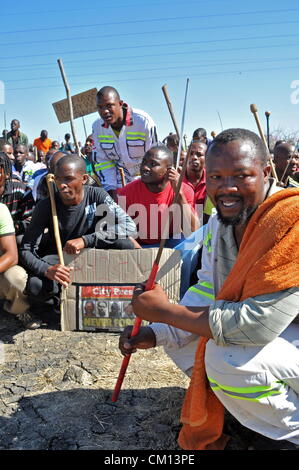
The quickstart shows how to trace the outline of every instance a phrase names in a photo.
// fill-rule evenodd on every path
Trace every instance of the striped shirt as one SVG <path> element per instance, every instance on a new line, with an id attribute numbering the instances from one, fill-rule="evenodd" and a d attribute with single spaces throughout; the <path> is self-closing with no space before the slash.
<path id="1" fill-rule="evenodd" d="M 30 222 L 34 206 L 34 202 L 31 191 L 23 182 L 19 181 L 12 181 L 8 180 L 6 183 L 4 192 L 0 198 L 0 202 L 4 204 L 8 207 L 14 223 L 16 231 L 16 236 L 24 233 L 26 228 Z"/>

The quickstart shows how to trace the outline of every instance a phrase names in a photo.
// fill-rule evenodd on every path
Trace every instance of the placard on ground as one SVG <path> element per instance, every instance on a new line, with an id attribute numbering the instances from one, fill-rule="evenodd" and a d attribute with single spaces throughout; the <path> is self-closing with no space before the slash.
<path id="1" fill-rule="evenodd" d="M 75 267 L 72 276 L 72 283 L 67 289 L 67 296 L 64 308 L 64 318 L 62 323 L 65 331 L 78 330 L 90 331 L 100 329 L 105 329 L 113 331 L 119 331 L 127 325 L 132 325 L 135 317 L 130 307 L 130 303 L 134 287 L 137 283 L 144 282 L 149 276 L 154 261 L 157 254 L 158 248 L 145 248 L 147 249 L 123 250 L 108 250 L 86 249 L 72 259 L 68 266 Z M 171 302 L 178 302 L 180 297 L 181 273 L 181 255 L 178 250 L 170 249 L 163 249 L 157 280 L 165 290 Z"/>

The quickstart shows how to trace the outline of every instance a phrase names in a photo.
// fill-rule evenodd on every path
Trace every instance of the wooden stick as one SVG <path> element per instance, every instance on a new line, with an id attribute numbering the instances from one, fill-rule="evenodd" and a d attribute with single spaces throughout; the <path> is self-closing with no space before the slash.
<path id="1" fill-rule="evenodd" d="M 126 186 L 126 183 L 124 169 L 121 167 L 119 167 L 119 171 L 121 176 L 122 186 L 122 187 Z"/>
<path id="2" fill-rule="evenodd" d="M 69 102 L 70 121 L 71 129 L 78 155 L 80 156 L 81 154 L 76 135 L 74 123 L 73 112 L 73 108 L 71 96 L 70 89 L 66 76 L 61 58 L 57 60 L 59 66 L 63 81 L 65 86 L 67 96 L 68 104 Z"/>
<path id="3" fill-rule="evenodd" d="M 87 139 L 87 133 L 85 123 L 84 116 L 82 116 L 83 128 L 84 126 L 85 139 Z"/>
<path id="4" fill-rule="evenodd" d="M 59 259 L 59 263 L 63 266 L 65 266 L 62 247 L 59 229 L 58 218 L 57 214 L 55 198 L 54 189 L 54 175 L 50 173 L 46 177 L 47 184 L 50 197 L 52 217 L 53 223 L 56 246 Z M 60 305 L 61 319 L 61 328 L 63 332 L 65 328 L 64 308 L 66 299 L 66 288 L 62 286 L 61 293 Z"/>
<path id="5" fill-rule="evenodd" d="M 183 150 L 187 150 L 187 136 L 185 133 L 183 137 L 184 139 L 184 143 L 185 149 Z M 180 160 L 180 155 L 179 158 Z"/>
<path id="6" fill-rule="evenodd" d="M 257 107 L 255 104 L 251 104 L 250 107 L 250 109 L 254 116 L 259 132 L 260 136 L 266 147 L 269 151 L 266 139 L 259 120 Z M 278 183 L 278 179 L 275 168 L 274 164 L 270 155 L 269 153 L 269 160 L 271 168 L 272 174 L 275 180 L 276 180 L 276 184 Z"/>
<path id="7" fill-rule="evenodd" d="M 146 283 L 145 290 L 146 291 L 152 290 L 154 286 L 156 279 L 162 254 L 167 238 L 168 230 L 170 225 L 172 221 L 173 215 L 172 210 L 170 213 L 169 223 L 165 223 L 163 230 L 159 248 L 154 262 L 152 268 L 150 275 Z M 118 398 L 123 380 L 130 360 L 131 354 L 124 357 L 116 384 L 111 398 L 112 402 L 116 402 Z M 185 175 L 187 164 L 188 159 L 190 154 L 190 147 L 189 147 L 186 158 L 184 161 L 174 196 L 173 205 L 177 203 L 179 198 L 180 189 Z M 131 336 L 136 336 L 140 330 L 142 319 L 136 316 Z M 185 95 L 185 101 L 182 120 L 181 137 L 183 134 L 183 126 L 185 115 L 186 100 L 187 92 Z M 186 92 L 188 89 L 189 79 L 187 79 Z M 181 138 L 180 141 L 181 144 Z"/>
<path id="8" fill-rule="evenodd" d="M 189 78 L 187 78 L 186 85 L 184 101 L 182 116 L 180 137 L 179 138 L 179 144 L 178 149 L 176 162 L 175 166 L 176 170 L 178 169 L 180 158 L 182 146 L 183 133 L 185 118 L 186 106 L 187 102 L 187 98 L 189 83 Z"/>
<path id="9" fill-rule="evenodd" d="M 265 112 L 265 113 L 267 124 L 267 143 L 269 151 L 270 151 L 270 137 L 269 122 L 269 118 L 271 113 L 268 111 Z"/>
<path id="10" fill-rule="evenodd" d="M 172 106 L 168 93 L 167 89 L 167 85 L 166 84 L 162 86 L 162 90 L 168 107 L 173 124 L 177 135 L 180 140 L 180 133 L 178 129 L 177 123 L 175 117 L 172 107 Z"/>

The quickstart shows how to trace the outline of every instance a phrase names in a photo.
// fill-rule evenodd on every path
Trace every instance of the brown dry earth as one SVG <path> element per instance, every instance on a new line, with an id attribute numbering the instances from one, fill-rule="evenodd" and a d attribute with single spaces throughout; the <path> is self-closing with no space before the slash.
<path id="1" fill-rule="evenodd" d="M 111 394 L 115 385 L 122 359 L 118 349 L 118 334 L 103 332 L 92 333 L 82 332 L 61 332 L 56 324 L 33 331 L 23 330 L 13 316 L 1 313 L 0 321 L 0 449 L 29 450 L 174 450 L 178 450 L 177 437 L 180 428 L 179 415 L 188 380 L 165 355 L 162 348 L 140 351 L 132 356 L 119 399 L 115 404 L 111 402 Z M 255 434 L 240 426 L 229 415 L 226 419 L 225 431 L 232 436 L 228 445 L 227 450 L 249 449 Z"/>

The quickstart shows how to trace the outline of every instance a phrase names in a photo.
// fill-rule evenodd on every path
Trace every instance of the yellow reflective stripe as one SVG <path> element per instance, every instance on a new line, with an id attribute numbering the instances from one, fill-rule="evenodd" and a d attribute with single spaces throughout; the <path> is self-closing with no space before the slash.
<path id="1" fill-rule="evenodd" d="M 214 290 L 214 289 L 213 285 L 207 282 L 200 282 L 200 285 L 208 288 Z"/>
<path id="2" fill-rule="evenodd" d="M 228 396 L 235 399 L 240 400 L 244 400 L 254 402 L 259 402 L 260 400 L 261 399 L 266 397 L 269 396 L 281 394 L 281 391 L 274 391 L 266 393 L 256 398 L 242 397 L 233 395 L 222 390 L 223 393 Z M 214 390 L 216 389 L 211 388 Z"/>
<path id="3" fill-rule="evenodd" d="M 100 170 L 112 168 L 116 166 L 114 163 L 109 163 L 105 164 L 95 164 L 95 169 L 98 171 L 102 171 Z"/>
<path id="4" fill-rule="evenodd" d="M 127 135 L 140 135 L 145 137 L 147 135 L 145 133 L 139 132 L 127 132 Z"/>
<path id="5" fill-rule="evenodd" d="M 108 164 L 113 166 L 117 166 L 116 165 L 114 162 L 108 161 L 104 161 L 106 162 L 96 162 L 95 165 L 97 167 L 104 166 Z"/>
<path id="6" fill-rule="evenodd" d="M 273 389 L 274 388 L 274 384 L 283 384 L 283 382 L 282 381 L 278 381 L 274 382 L 275 383 L 270 386 L 262 386 L 244 387 L 240 387 L 242 388 L 228 386 L 220 384 L 214 379 L 208 376 L 208 380 L 213 383 L 217 384 L 220 388 L 228 391 L 232 391 L 238 393 L 253 393 L 265 391 L 269 390 L 269 391 Z"/>
<path id="7" fill-rule="evenodd" d="M 104 139 L 109 139 L 113 138 L 113 135 L 99 135 L 96 137 Z"/>
<path id="8" fill-rule="evenodd" d="M 212 234 L 213 233 L 209 232 L 206 237 L 203 243 L 207 248 L 209 253 L 210 252 L 212 251 L 211 244 Z"/>
<path id="9" fill-rule="evenodd" d="M 188 290 L 207 297 L 214 300 L 215 298 L 216 297 L 212 294 L 210 294 L 194 287 L 195 286 L 193 286 L 188 289 Z"/>
<path id="10" fill-rule="evenodd" d="M 254 402 L 258 402 L 262 399 L 270 396 L 282 394 L 281 387 L 285 386 L 284 381 L 277 381 L 271 384 L 271 386 L 264 386 L 242 387 L 232 387 L 220 384 L 215 380 L 210 377 L 208 377 L 212 391 L 220 390 L 227 396 L 239 400 L 244 400 Z M 255 396 L 248 396 L 250 395 L 257 395 Z"/>

